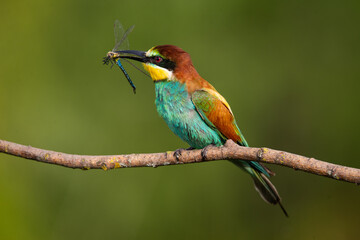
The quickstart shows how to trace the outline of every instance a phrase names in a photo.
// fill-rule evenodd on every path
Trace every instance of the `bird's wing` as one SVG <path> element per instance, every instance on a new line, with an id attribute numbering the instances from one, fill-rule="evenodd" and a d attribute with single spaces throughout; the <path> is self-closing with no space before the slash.
<path id="1" fill-rule="evenodd" d="M 194 92 L 191 97 L 198 113 L 207 124 L 210 127 L 216 131 L 224 140 L 231 139 L 240 145 L 244 146 L 248 146 L 248 145 L 245 139 L 242 135 L 236 123 L 229 105 L 226 101 L 216 90 L 205 88 Z M 264 200 L 273 204 L 279 204 L 286 216 L 288 216 L 286 211 L 281 203 L 281 199 L 274 186 L 267 177 L 274 174 L 274 173 L 260 163 L 254 161 L 230 160 L 236 165 L 248 172 L 253 178 L 256 188 Z"/>
<path id="2" fill-rule="evenodd" d="M 226 101 L 217 91 L 212 89 L 205 88 L 193 92 L 191 97 L 197 111 L 202 118 L 207 124 L 211 128 L 218 132 L 218 133 L 224 140 L 231 139 L 236 142 L 242 146 L 248 146 L 247 142 L 241 133 L 237 125 L 234 117 L 229 105 Z"/>
<path id="3" fill-rule="evenodd" d="M 191 97 L 196 109 L 199 114 L 209 127 L 216 131 L 222 138 L 224 142 L 228 139 L 231 139 L 235 142 L 242 146 L 248 147 L 248 144 L 245 139 L 237 125 L 234 117 L 229 105 L 225 99 L 216 90 L 204 88 L 194 92 Z M 250 169 L 254 168 L 263 173 L 267 176 L 274 175 L 272 171 L 261 164 L 262 163 L 251 161 L 247 162 L 241 161 L 233 161 L 235 164 L 251 173 L 253 171 Z"/>

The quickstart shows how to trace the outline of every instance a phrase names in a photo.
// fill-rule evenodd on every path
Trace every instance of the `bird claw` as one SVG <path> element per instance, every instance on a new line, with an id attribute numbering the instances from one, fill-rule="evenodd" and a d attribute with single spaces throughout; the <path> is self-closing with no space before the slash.
<path id="1" fill-rule="evenodd" d="M 174 154 L 174 156 L 176 159 L 178 163 L 181 155 L 182 155 L 182 151 L 186 150 L 184 148 L 180 148 L 180 149 L 175 150 L 173 156 Z"/>
<path id="2" fill-rule="evenodd" d="M 203 160 L 206 160 L 207 158 L 207 153 L 209 149 L 210 148 L 214 146 L 215 145 L 211 144 L 202 149 L 201 154 Z"/>
<path id="3" fill-rule="evenodd" d="M 173 156 L 174 154 L 174 156 L 179 163 L 180 157 L 181 156 L 183 151 L 189 150 L 193 150 L 195 148 L 190 147 L 186 149 L 182 148 L 175 150 Z"/>

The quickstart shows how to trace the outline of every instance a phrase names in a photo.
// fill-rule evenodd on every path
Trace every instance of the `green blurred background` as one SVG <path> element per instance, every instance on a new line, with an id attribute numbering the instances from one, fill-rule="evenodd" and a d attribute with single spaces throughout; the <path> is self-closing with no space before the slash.
<path id="1" fill-rule="evenodd" d="M 127 69 L 137 87 L 137 95 L 133 94 L 128 83 L 119 70 L 102 65 L 101 59 L 113 46 L 113 21 L 118 18 L 125 27 L 135 24 L 136 28 L 129 37 L 131 49 L 146 50 L 155 45 L 166 44 L 178 45 L 191 54 L 195 66 L 200 74 L 214 85 L 228 101 L 247 140 L 253 146 L 264 146 L 310 156 L 330 162 L 360 168 L 358 146 L 359 142 L 360 12 L 360 1 L 251 1 L 93 1 L 7 1 L 0 2 L 0 104 L 0 139 L 68 153 L 87 154 L 114 154 L 162 152 L 188 146 L 175 136 L 157 114 L 154 104 L 154 86 L 150 79 L 128 66 Z M 285 218 L 279 208 L 265 204 L 254 189 L 250 177 L 226 161 L 170 167 L 82 171 L 44 164 L 0 154 L 0 239 L 281 239 L 354 239 L 359 236 L 360 210 L 360 194 L 358 186 L 277 166 L 270 166 L 278 175 L 272 179 L 282 197 L 291 218 Z"/>

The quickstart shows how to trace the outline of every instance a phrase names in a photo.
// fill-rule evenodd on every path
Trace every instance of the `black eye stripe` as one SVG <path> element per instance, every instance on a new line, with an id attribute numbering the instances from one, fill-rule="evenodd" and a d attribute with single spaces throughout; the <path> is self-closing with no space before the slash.
<path id="1" fill-rule="evenodd" d="M 162 58 L 158 56 L 153 56 L 155 57 L 149 57 L 149 62 L 153 63 L 154 64 L 167 69 L 171 71 L 175 69 L 176 64 L 173 62 L 167 59 Z"/>

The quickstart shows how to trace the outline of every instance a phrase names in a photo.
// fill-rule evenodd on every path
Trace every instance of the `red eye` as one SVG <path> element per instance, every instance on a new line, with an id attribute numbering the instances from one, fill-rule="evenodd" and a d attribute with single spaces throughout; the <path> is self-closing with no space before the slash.
<path id="1" fill-rule="evenodd" d="M 156 63 L 160 63 L 163 59 L 159 56 L 155 56 L 154 60 L 155 60 Z"/>

